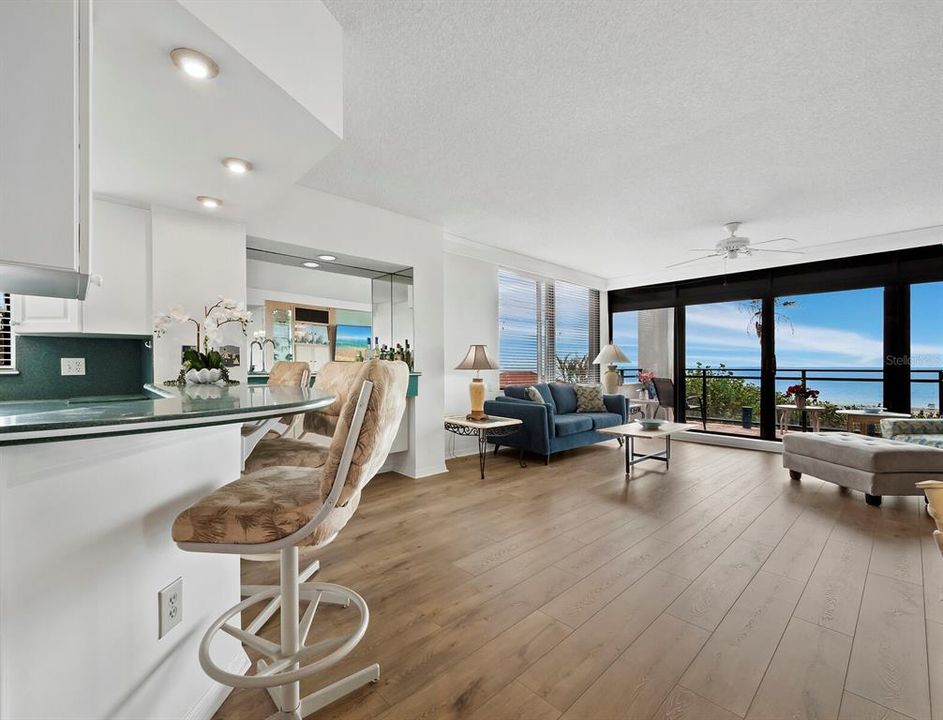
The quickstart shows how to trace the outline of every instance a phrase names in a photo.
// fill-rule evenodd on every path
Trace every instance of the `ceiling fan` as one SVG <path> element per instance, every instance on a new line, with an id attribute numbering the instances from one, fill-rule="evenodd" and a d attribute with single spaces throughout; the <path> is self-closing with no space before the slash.
<path id="1" fill-rule="evenodd" d="M 736 235 L 741 222 L 728 222 L 723 226 L 728 233 L 728 237 L 719 240 L 714 248 L 693 248 L 689 250 L 710 253 L 706 255 L 666 266 L 666 268 L 672 268 L 715 257 L 722 257 L 724 261 L 736 259 L 741 256 L 749 256 L 758 252 L 793 254 L 804 254 L 799 251 L 755 247 L 779 242 L 797 242 L 793 238 L 783 237 L 753 243 L 748 237 Z"/>

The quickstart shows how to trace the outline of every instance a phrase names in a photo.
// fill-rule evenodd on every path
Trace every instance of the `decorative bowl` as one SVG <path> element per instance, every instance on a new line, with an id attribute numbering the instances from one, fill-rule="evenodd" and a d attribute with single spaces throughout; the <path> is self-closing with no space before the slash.
<path id="1" fill-rule="evenodd" d="M 659 419 L 645 419 L 639 420 L 639 424 L 640 424 L 643 430 L 656 430 L 666 421 Z"/>
<path id="2" fill-rule="evenodd" d="M 185 376 L 187 382 L 191 384 L 213 384 L 220 380 L 222 371 L 219 369 L 204 369 L 199 370 L 193 369 L 188 370 Z"/>

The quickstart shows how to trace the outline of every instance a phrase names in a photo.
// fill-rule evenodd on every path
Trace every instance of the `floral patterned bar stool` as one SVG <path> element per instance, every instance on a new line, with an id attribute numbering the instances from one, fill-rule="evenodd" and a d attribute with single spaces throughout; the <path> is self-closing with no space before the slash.
<path id="1" fill-rule="evenodd" d="M 300 681 L 334 666 L 354 649 L 366 632 L 370 613 L 363 598 L 350 588 L 323 582 L 299 582 L 298 559 L 299 547 L 323 547 L 334 540 L 356 511 L 363 489 L 386 461 L 405 409 L 408 368 L 403 362 L 371 361 L 360 365 L 359 392 L 343 406 L 325 464 L 321 469 L 274 467 L 251 473 L 205 497 L 179 515 L 173 525 L 172 537 L 182 550 L 244 555 L 278 553 L 280 558 L 280 586 L 263 590 L 230 608 L 210 625 L 202 640 L 199 653 L 200 665 L 211 678 L 229 687 L 266 688 L 278 709 L 269 720 L 300 720 L 328 704 L 379 678 L 379 665 L 373 664 L 301 698 Z M 254 674 L 242 676 L 227 671 L 214 662 L 210 648 L 220 631 L 232 636 L 267 658 L 259 661 Z M 238 626 L 240 612 L 259 603 L 281 596 L 280 643 L 274 643 Z M 355 631 L 339 638 L 322 631 L 323 640 L 307 643 L 319 605 L 354 606 L 360 616 Z M 303 615 L 298 605 L 306 602 Z"/>
<path id="2" fill-rule="evenodd" d="M 328 438 L 333 436 L 343 408 L 360 388 L 359 378 L 364 364 L 353 362 L 327 362 L 317 374 L 314 387 L 317 391 L 335 396 L 334 402 L 318 411 L 304 414 L 303 425 L 306 434 L 311 433 Z M 261 439 L 245 462 L 244 472 L 251 473 L 275 466 L 305 467 L 315 469 L 323 467 L 328 455 L 328 447 L 303 439 L 278 437 Z M 303 366 L 305 385 L 309 380 L 307 363 L 278 362 L 273 368 L 268 385 L 297 384 L 300 371 L 296 366 Z M 258 630 L 272 617 L 279 607 L 280 597 L 276 595 L 256 617 L 247 630 Z M 300 568 L 299 581 L 305 582 L 320 570 L 320 560 L 306 558 L 304 567 Z M 242 585 L 242 597 L 247 597 L 273 587 L 261 585 Z M 279 559 L 277 555 L 250 555 L 243 558 L 250 561 L 273 561 Z M 280 365 L 285 371 L 279 371 Z"/>

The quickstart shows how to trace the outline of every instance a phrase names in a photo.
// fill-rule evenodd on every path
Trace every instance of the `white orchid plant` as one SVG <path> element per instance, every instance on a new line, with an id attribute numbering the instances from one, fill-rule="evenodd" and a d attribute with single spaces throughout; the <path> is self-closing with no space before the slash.
<path id="1" fill-rule="evenodd" d="M 156 337 L 163 336 L 171 324 L 193 323 L 196 327 L 196 346 L 184 352 L 180 379 L 184 378 L 188 370 L 216 369 L 220 370 L 222 379 L 228 382 L 228 370 L 224 365 L 218 347 L 222 338 L 222 327 L 227 324 L 239 323 L 245 336 L 252 314 L 244 308 L 242 304 L 220 296 L 218 301 L 211 306 L 204 307 L 204 316 L 202 321 L 190 316 L 182 305 L 171 306 L 167 314 L 157 314 L 154 318 L 154 332 Z"/>

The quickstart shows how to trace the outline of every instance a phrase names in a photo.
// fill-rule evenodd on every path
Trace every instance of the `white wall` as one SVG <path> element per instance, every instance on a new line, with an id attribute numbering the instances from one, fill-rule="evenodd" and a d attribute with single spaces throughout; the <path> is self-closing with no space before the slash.
<path id="1" fill-rule="evenodd" d="M 443 239 L 441 229 L 432 224 L 326 193 L 296 185 L 286 193 L 282 201 L 251 219 L 248 224 L 248 233 L 255 237 L 312 247 L 341 254 L 351 254 L 414 268 L 415 350 L 415 369 L 422 372 L 418 397 L 410 401 L 409 450 L 392 458 L 394 469 L 410 476 L 419 477 L 444 471 L 443 434 L 442 419 L 444 411 L 443 334 L 444 324 L 443 301 Z M 333 238 L 333 245 L 325 248 L 325 238 Z"/>
<path id="2" fill-rule="evenodd" d="M 246 275 L 245 228 L 242 224 L 155 206 L 151 211 L 151 227 L 153 262 L 153 308 L 155 313 L 165 313 L 173 304 L 183 305 L 191 315 L 202 321 L 204 306 L 213 304 L 221 296 L 246 303 Z M 163 337 L 154 339 L 154 370 L 156 383 L 175 378 L 179 372 L 181 345 L 195 343 L 196 333 L 192 322 L 181 325 L 172 325 Z M 233 379 L 245 381 L 248 361 L 247 340 L 236 322 L 225 327 L 224 343 L 241 345 L 242 365 L 229 371 Z"/>
<path id="3" fill-rule="evenodd" d="M 492 263 L 446 252 L 444 259 L 445 297 L 445 414 L 450 415 L 465 415 L 470 409 L 468 386 L 475 372 L 453 369 L 464 358 L 471 344 L 486 344 L 493 357 L 498 358 L 498 266 Z M 464 455 L 477 452 L 477 439 L 449 434 L 445 438 L 446 454 Z M 490 399 L 499 393 L 498 382 L 498 371 L 482 371 L 481 375 L 486 385 L 486 397 Z"/>

